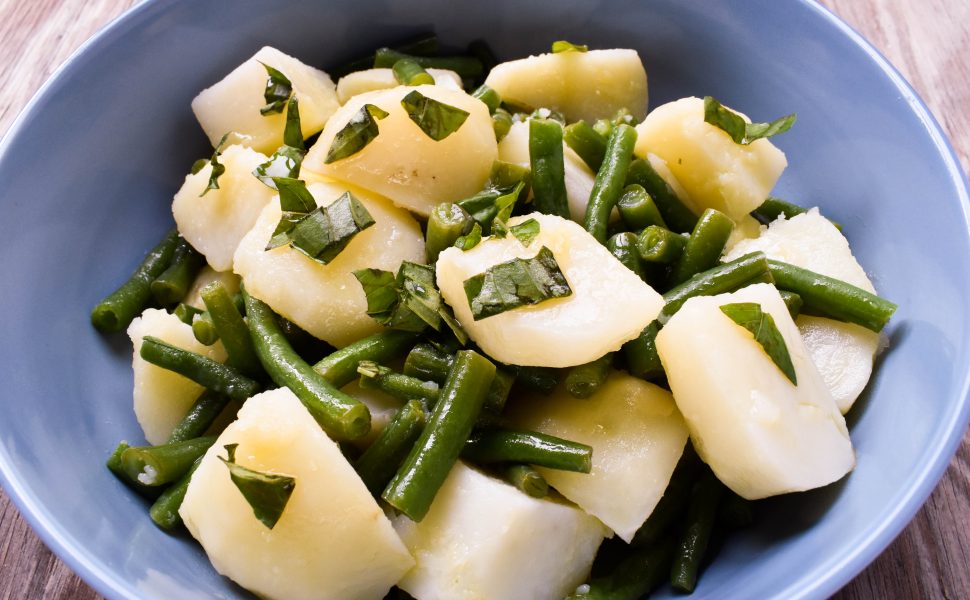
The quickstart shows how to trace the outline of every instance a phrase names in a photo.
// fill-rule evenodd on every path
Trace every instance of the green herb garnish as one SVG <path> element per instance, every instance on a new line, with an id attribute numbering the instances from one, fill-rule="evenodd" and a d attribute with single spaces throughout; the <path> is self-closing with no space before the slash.
<path id="1" fill-rule="evenodd" d="M 537 304 L 555 298 L 570 296 L 572 291 L 559 267 L 551 250 L 543 246 L 535 257 L 528 259 L 518 258 L 492 266 L 483 273 L 470 278 L 463 283 L 464 289 L 475 321 L 505 312 L 521 306 Z"/>
<path id="2" fill-rule="evenodd" d="M 252 508 L 257 519 L 269 529 L 273 529 L 282 515 L 296 485 L 296 479 L 291 476 L 259 472 L 237 464 L 235 460 L 235 451 L 239 444 L 229 444 L 225 446 L 228 458 L 217 457 L 225 464 L 229 470 L 231 480 Z"/>
<path id="3" fill-rule="evenodd" d="M 559 40 L 552 43 L 551 49 L 552 53 L 575 52 L 583 53 L 588 52 L 588 45 L 579 45 L 563 40 Z"/>
<path id="4" fill-rule="evenodd" d="M 353 155 L 360 151 L 378 136 L 379 128 L 376 121 L 386 118 L 389 113 L 372 104 L 364 104 L 361 108 L 334 137 L 325 160 L 326 165 Z"/>
<path id="5" fill-rule="evenodd" d="M 515 164 L 495 160 L 489 179 L 481 193 L 456 203 L 463 209 L 481 226 L 482 232 L 487 234 L 496 233 L 505 234 L 504 223 L 511 215 L 517 201 L 528 188 L 531 176 L 530 169 Z M 492 229 L 497 221 L 499 232 L 493 232 Z"/>
<path id="6" fill-rule="evenodd" d="M 212 167 L 209 179 L 206 187 L 200 195 L 200 197 L 204 196 L 209 191 L 215 189 L 220 189 L 217 179 L 225 173 L 226 167 L 218 161 L 225 144 L 232 132 L 227 132 L 221 138 L 208 162 Z M 198 173 L 205 166 L 204 163 L 200 164 L 205 159 L 201 159 L 192 165 L 193 174 Z"/>
<path id="7" fill-rule="evenodd" d="M 274 178 L 286 178 L 295 179 L 299 177 L 301 165 L 306 152 L 302 131 L 297 97 L 293 94 L 287 103 L 286 125 L 284 131 L 284 145 L 278 148 L 268 161 L 261 164 L 253 171 L 253 175 L 266 185 L 277 190 Z"/>
<path id="8" fill-rule="evenodd" d="M 717 100 L 707 95 L 704 99 L 704 120 L 728 133 L 735 143 L 746 145 L 758 139 L 767 138 L 788 131 L 796 121 L 796 117 L 794 113 L 780 118 L 769 123 L 748 123 L 738 114 L 720 104 Z"/>
<path id="9" fill-rule="evenodd" d="M 540 224 L 533 217 L 516 225 L 510 227 L 509 230 L 524 246 L 528 247 L 535 238 L 540 233 Z"/>
<path id="10" fill-rule="evenodd" d="M 292 93 L 292 83 L 282 72 L 266 64 L 261 62 L 267 72 L 268 76 L 264 92 L 264 98 L 267 104 L 260 109 L 260 113 L 264 116 L 276 113 L 281 113 Z"/>
<path id="11" fill-rule="evenodd" d="M 763 312 L 759 304 L 750 302 L 728 304 L 720 306 L 721 311 L 737 324 L 749 331 L 754 337 L 755 341 L 763 348 L 769 357 L 793 385 L 797 385 L 797 378 L 793 364 L 784 339 L 777 327 L 771 314 Z"/>
<path id="12" fill-rule="evenodd" d="M 405 96 L 400 102 L 410 118 L 427 136 L 436 141 L 441 141 L 459 129 L 470 114 L 466 111 L 431 99 L 414 90 Z"/>
<path id="13" fill-rule="evenodd" d="M 455 241 L 454 246 L 464 251 L 468 251 L 476 246 L 481 242 L 483 237 L 481 225 L 476 222 L 469 233 L 461 236 Z"/>

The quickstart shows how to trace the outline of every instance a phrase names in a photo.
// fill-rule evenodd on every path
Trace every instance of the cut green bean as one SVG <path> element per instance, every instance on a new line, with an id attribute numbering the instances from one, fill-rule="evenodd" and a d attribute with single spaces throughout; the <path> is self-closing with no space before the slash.
<path id="1" fill-rule="evenodd" d="M 426 423 L 427 417 L 422 403 L 416 400 L 411 400 L 406 403 L 356 462 L 355 469 L 373 496 L 378 496 L 391 480 L 419 437 Z"/>
<path id="2" fill-rule="evenodd" d="M 162 491 L 162 488 L 158 486 L 148 486 L 130 478 L 124 470 L 121 458 L 124 452 L 131 447 L 127 442 L 121 441 L 112 452 L 106 462 L 106 466 L 118 479 L 141 495 L 150 498 L 157 498 Z"/>
<path id="3" fill-rule="evenodd" d="M 207 389 L 199 397 L 185 416 L 175 427 L 167 440 L 169 444 L 185 441 L 200 437 L 210 428 L 212 424 L 229 403 L 229 398 L 224 395 Z"/>
<path id="4" fill-rule="evenodd" d="M 698 474 L 700 463 L 689 447 L 676 467 L 666 488 L 663 495 L 648 518 L 637 531 L 629 544 L 633 547 L 648 547 L 658 542 L 670 533 L 673 526 L 682 521 L 689 504 L 692 490 Z"/>
<path id="5" fill-rule="evenodd" d="M 725 488 L 709 470 L 705 469 L 693 488 L 684 529 L 679 538 L 671 568 L 671 585 L 678 592 L 691 593 L 696 585 L 698 575 L 710 538 L 721 497 Z"/>
<path id="6" fill-rule="evenodd" d="M 91 314 L 91 322 L 101 332 L 116 332 L 127 328 L 133 319 L 140 314 L 152 299 L 151 283 L 169 267 L 179 238 L 178 233 L 174 228 L 150 251 L 139 266 L 125 283 L 95 306 Z"/>
<path id="7" fill-rule="evenodd" d="M 369 409 L 359 401 L 336 388 L 301 358 L 293 349 L 279 325 L 273 312 L 265 303 L 243 291 L 250 331 L 256 351 L 265 370 L 277 385 L 289 387 L 314 418 L 331 436 L 341 440 L 352 440 L 365 436 L 370 430 L 371 419 Z"/>
<path id="8" fill-rule="evenodd" d="M 407 86 L 432 85 L 435 83 L 434 79 L 419 63 L 412 59 L 408 58 L 404 58 L 394 63 L 391 68 L 394 76 L 398 83 Z"/>
<path id="9" fill-rule="evenodd" d="M 167 306 L 175 304 L 184 299 L 190 287 L 198 273 L 205 264 L 205 258 L 186 241 L 180 237 L 173 252 L 173 256 L 169 265 L 160 275 L 151 282 L 150 287 L 153 296 L 159 304 Z"/>
<path id="10" fill-rule="evenodd" d="M 194 337 L 203 345 L 210 346 L 219 341 L 219 335 L 211 316 L 207 311 L 201 311 L 193 319 L 191 324 Z"/>
<path id="11" fill-rule="evenodd" d="M 697 216 L 686 206 L 673 189 L 659 174 L 647 160 L 637 158 L 632 161 L 627 172 L 626 185 L 637 184 L 641 186 L 650 194 L 669 229 L 678 233 L 691 232 L 697 221 Z"/>
<path id="12" fill-rule="evenodd" d="M 208 389 L 225 395 L 234 400 L 242 401 L 260 391 L 260 384 L 246 376 L 237 369 L 213 360 L 205 356 L 177 347 L 152 336 L 144 336 L 139 355 L 151 364 L 176 372 Z"/>
<path id="13" fill-rule="evenodd" d="M 882 330 L 897 308 L 896 304 L 843 281 L 829 277 L 786 263 L 774 260 L 767 260 L 771 275 L 779 289 L 796 293 L 801 297 L 803 311 L 841 321 L 857 324 L 878 333 Z"/>
<path id="14" fill-rule="evenodd" d="M 592 126 L 595 131 L 605 139 L 608 139 L 614 128 L 614 123 L 609 119 L 597 119 Z"/>
<path id="15" fill-rule="evenodd" d="M 625 225 L 632 230 L 641 230 L 651 225 L 655 225 L 666 228 L 666 224 L 652 197 L 640 184 L 630 184 L 625 187 L 617 203 L 617 209 Z"/>
<path id="16" fill-rule="evenodd" d="M 532 390 L 545 394 L 551 393 L 558 385 L 561 379 L 562 370 L 548 367 L 534 367 L 505 365 L 502 367 L 515 375 L 515 381 Z"/>
<path id="17" fill-rule="evenodd" d="M 492 121 L 493 129 L 497 142 L 499 142 L 507 135 L 511 128 L 513 121 L 511 114 L 499 107 L 492 116 Z"/>
<path id="18" fill-rule="evenodd" d="M 444 383 L 454 360 L 454 356 L 441 351 L 430 344 L 418 344 L 409 353 L 404 366 L 403 373 L 408 376 L 423 380 L 436 382 L 440 384 Z M 496 414 L 501 413 L 515 381 L 520 380 L 512 373 L 504 367 L 498 370 L 489 388 L 485 403 L 484 410 L 490 413 Z"/>
<path id="19" fill-rule="evenodd" d="M 379 363 L 386 363 L 405 354 L 418 338 L 418 333 L 394 330 L 386 330 L 358 340 L 332 353 L 315 364 L 312 369 L 322 376 L 335 387 L 340 388 L 358 378 L 357 367 L 361 361 L 371 361 Z"/>
<path id="20" fill-rule="evenodd" d="M 743 498 L 729 489 L 725 491 L 718 508 L 716 520 L 716 526 L 726 530 L 731 531 L 747 528 L 753 524 L 755 519 L 753 502 Z"/>
<path id="21" fill-rule="evenodd" d="M 532 431 L 518 431 L 494 429 L 478 432 L 469 439 L 462 450 L 462 457 L 478 464 L 509 463 L 521 463 L 554 469 L 583 473 L 589 473 L 592 465 L 592 448 L 588 445 Z"/>
<path id="22" fill-rule="evenodd" d="M 563 131 L 560 124 L 552 120 L 535 118 L 529 120 L 529 151 L 535 209 L 541 213 L 556 215 L 568 219 L 570 215 L 565 186 L 565 173 L 563 153 Z"/>
<path id="23" fill-rule="evenodd" d="M 730 292 L 755 283 L 773 283 L 772 272 L 769 268 L 769 262 L 763 252 L 753 252 L 698 274 L 664 294 L 665 305 L 658 318 L 663 323 L 679 310 L 688 299 L 695 296 L 707 296 Z"/>
<path id="24" fill-rule="evenodd" d="M 564 130 L 563 138 L 565 143 L 581 158 L 594 173 L 598 172 L 606 155 L 607 139 L 586 122 L 581 120 L 567 126 Z"/>
<path id="25" fill-rule="evenodd" d="M 459 351 L 426 427 L 396 474 L 382 494 L 384 500 L 416 522 L 421 521 L 427 513 L 438 490 L 457 460 L 482 408 L 496 368 L 488 359 L 470 350 Z"/>
<path id="26" fill-rule="evenodd" d="M 626 124 L 620 124 L 613 129 L 607 143 L 606 155 L 594 181 L 585 213 L 584 226 L 589 233 L 602 244 L 606 243 L 610 215 L 617 203 L 623 190 L 637 137 L 636 129 Z"/>
<path id="27" fill-rule="evenodd" d="M 504 468 L 502 473 L 505 480 L 512 485 L 527 495 L 534 498 L 543 498 L 547 496 L 549 491 L 549 485 L 545 478 L 529 465 L 521 464 L 514 464 Z"/>
<path id="28" fill-rule="evenodd" d="M 202 457 L 198 457 L 192 465 L 188 472 L 180 479 L 165 490 L 150 507 L 149 514 L 153 522 L 163 530 L 172 531 L 183 523 L 179 510 L 187 491 L 192 476 L 202 461 Z"/>
<path id="29" fill-rule="evenodd" d="M 780 294 L 793 320 L 796 319 L 800 313 L 803 303 L 801 297 L 796 293 L 785 290 L 780 290 Z"/>
<path id="30" fill-rule="evenodd" d="M 659 321 L 654 320 L 642 331 L 638 337 L 624 344 L 622 350 L 629 372 L 636 377 L 646 380 L 654 380 L 664 376 L 665 372 L 656 348 L 656 337 L 661 327 Z"/>
<path id="31" fill-rule="evenodd" d="M 425 56 L 433 56 L 439 53 L 439 42 L 435 33 L 425 33 L 391 46 L 395 50 L 412 55 Z M 374 65 L 375 54 L 371 53 L 365 56 L 342 65 L 326 70 L 335 81 L 352 72 L 371 69 Z"/>
<path id="32" fill-rule="evenodd" d="M 566 600 L 640 600 L 645 597 L 665 579 L 669 572 L 673 550 L 673 544 L 669 539 L 648 548 L 639 548 L 619 562 L 611 572 L 604 576 L 595 578 L 577 588 L 576 592 L 568 596 Z"/>
<path id="33" fill-rule="evenodd" d="M 494 114 L 501 104 L 501 96 L 493 89 L 486 85 L 482 85 L 471 93 L 472 96 L 480 100 L 488 107 L 490 114 Z"/>
<path id="34" fill-rule="evenodd" d="M 433 381 L 426 381 L 405 375 L 371 361 L 360 361 L 357 370 L 360 375 L 360 380 L 359 384 L 362 389 L 377 389 L 393 397 L 404 400 L 419 399 L 427 406 L 433 406 L 438 399 L 440 390 L 439 385 Z"/>
<path id="35" fill-rule="evenodd" d="M 609 353 L 600 358 L 585 364 L 575 366 L 569 369 L 565 379 L 565 388 L 570 395 L 577 398 L 590 398 L 604 384 L 612 368 L 613 353 Z"/>
<path id="36" fill-rule="evenodd" d="M 716 266 L 734 227 L 734 222 L 724 214 L 714 209 L 706 209 L 697 222 L 686 242 L 683 252 L 676 262 L 672 264 L 668 280 L 668 285 L 676 285 L 685 281 L 696 274 Z"/>
<path id="37" fill-rule="evenodd" d="M 647 263 L 670 264 L 678 260 L 682 256 L 688 239 L 661 226 L 651 225 L 644 229 L 638 237 L 637 247 L 640 258 Z"/>
<path id="38" fill-rule="evenodd" d="M 477 58 L 469 56 L 420 56 L 409 54 L 389 48 L 380 48 L 375 52 L 373 68 L 389 68 L 402 59 L 409 59 L 425 69 L 435 68 L 453 71 L 464 79 L 473 79 L 482 75 L 484 69 L 481 61 Z"/>
<path id="39" fill-rule="evenodd" d="M 256 354 L 248 327 L 235 305 L 232 297 L 220 282 L 216 281 L 205 286 L 200 293 L 210 318 L 223 345 L 227 354 L 226 364 L 236 368 L 251 377 L 260 377 L 263 373 L 262 366 Z"/>
<path id="40" fill-rule="evenodd" d="M 639 278 L 644 279 L 646 275 L 643 263 L 638 250 L 638 236 L 631 232 L 621 232 L 610 237 L 607 241 L 606 246 L 610 253 L 620 261 L 625 266 L 636 274 Z"/>
<path id="41" fill-rule="evenodd" d="M 216 440 L 216 436 L 210 436 L 157 446 L 129 447 L 123 451 L 120 458 L 122 470 L 130 480 L 149 486 L 163 486 L 182 478 L 189 470 L 194 462 L 203 455 Z"/>
<path id="42" fill-rule="evenodd" d="M 204 311 L 184 303 L 180 303 L 173 311 L 173 313 L 179 320 L 188 325 L 191 326 L 196 315 L 202 314 Z"/>
<path id="43" fill-rule="evenodd" d="M 788 202 L 776 197 L 769 196 L 758 208 L 751 212 L 751 215 L 763 224 L 769 224 L 782 216 L 788 219 L 807 212 L 805 208 Z"/>
<path id="44" fill-rule="evenodd" d="M 440 252 L 454 245 L 459 237 L 469 232 L 474 223 L 474 219 L 459 204 L 443 203 L 435 206 L 432 210 L 427 223 L 425 248 L 429 263 L 434 263 L 437 259 Z"/>

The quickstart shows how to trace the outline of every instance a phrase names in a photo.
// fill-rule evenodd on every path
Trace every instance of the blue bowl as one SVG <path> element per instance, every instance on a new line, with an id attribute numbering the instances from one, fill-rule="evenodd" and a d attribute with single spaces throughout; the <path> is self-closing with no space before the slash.
<path id="1" fill-rule="evenodd" d="M 967 183 L 949 145 L 926 107 L 892 67 L 851 29 L 816 4 L 797 0 L 563 0 L 553 9 L 542 0 L 459 3 L 444 0 L 372 1 L 178 0 L 142 3 L 92 39 L 43 87 L 0 148 L 0 216 L 0 382 L 0 467 L 4 487 L 46 543 L 105 597 L 189 598 L 246 596 L 245 592 L 214 572 L 200 548 L 185 536 L 167 536 L 149 522 L 145 502 L 123 487 L 102 465 L 108 452 L 120 439 L 141 438 L 131 407 L 130 349 L 126 336 L 99 336 L 88 323 L 89 309 L 132 270 L 146 250 L 171 226 L 170 201 L 192 161 L 211 152 L 188 106 L 193 96 L 267 43 L 317 66 L 334 65 L 376 46 L 434 28 L 446 43 L 460 45 L 484 36 L 504 59 L 543 51 L 553 39 L 568 39 L 601 47 L 632 47 L 640 50 L 650 76 L 652 106 L 686 95 L 711 95 L 762 120 L 797 111 L 799 119 L 793 131 L 776 139 L 791 163 L 779 185 L 779 196 L 821 208 L 841 224 L 881 293 L 901 305 L 888 330 L 889 344 L 867 393 L 850 418 L 859 467 L 842 482 L 822 490 L 767 502 L 757 528 L 733 538 L 702 579 L 694 598 L 821 598 L 837 590 L 875 557 L 909 521 L 941 476 L 968 422 L 970 248 Z"/>

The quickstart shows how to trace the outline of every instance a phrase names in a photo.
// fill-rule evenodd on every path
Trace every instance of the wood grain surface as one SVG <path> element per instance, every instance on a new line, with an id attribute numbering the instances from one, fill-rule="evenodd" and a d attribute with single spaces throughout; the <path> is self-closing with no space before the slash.
<path id="1" fill-rule="evenodd" d="M 822 0 L 823 4 L 842 17 L 881 50 L 920 93 L 952 141 L 965 170 L 970 170 L 970 3 L 966 0 Z M 947 473 L 927 503 L 897 540 L 869 567 L 835 596 L 841 600 L 970 598 L 970 435 L 966 435 Z M 0 132 L 4 132 L 38 87 L 87 37 L 136 2 L 132 0 L 0 0 L 0 80 Z M 5 494 L 0 489 L 0 600 L 42 599 L 87 600 L 100 597 L 51 554 L 22 519 Z"/>

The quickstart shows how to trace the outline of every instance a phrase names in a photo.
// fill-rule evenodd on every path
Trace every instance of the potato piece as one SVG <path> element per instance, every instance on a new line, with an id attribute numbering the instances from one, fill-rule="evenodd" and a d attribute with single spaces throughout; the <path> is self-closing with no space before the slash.
<path id="1" fill-rule="evenodd" d="M 510 226 L 531 218 L 540 223 L 540 232 L 527 248 L 514 237 L 489 238 L 467 252 L 454 248 L 443 250 L 437 261 L 437 282 L 443 296 L 470 337 L 491 357 L 507 364 L 558 367 L 566 367 L 586 363 L 618 349 L 625 342 L 636 337 L 645 326 L 656 317 L 663 305 L 662 297 L 614 257 L 578 224 L 560 217 L 535 213 L 508 220 Z M 532 306 L 523 306 L 475 322 L 462 282 L 497 264 L 517 258 L 533 258 L 544 245 L 551 250 L 572 291 L 570 296 L 548 300 Z"/>
<path id="2" fill-rule="evenodd" d="M 303 162 L 303 168 L 374 191 L 388 198 L 397 205 L 424 216 L 437 204 L 461 200 L 481 190 L 488 178 L 492 164 L 497 156 L 497 147 L 491 119 L 485 104 L 462 91 L 435 85 L 403 86 L 357 95 L 335 113 Z M 428 98 L 466 111 L 470 114 L 458 129 L 440 141 L 430 138 L 409 117 L 401 103 L 402 98 L 414 90 Z M 388 112 L 389 116 L 377 122 L 380 134 L 358 153 L 329 164 L 324 163 L 335 136 L 360 110 L 364 104 L 373 104 Z"/>
<path id="3" fill-rule="evenodd" d="M 397 585 L 419 600 L 475 600 L 479 599 L 526 600 L 559 600 L 573 591 L 588 575 L 597 548 L 608 531 L 601 523 L 574 507 L 551 501 L 531 498 L 509 485 L 487 476 L 459 462 L 452 469 L 425 518 L 418 524 L 401 515 L 393 519 L 393 525 L 418 563 Z"/>
<path id="4" fill-rule="evenodd" d="M 268 160 L 266 156 L 243 146 L 234 145 L 227 148 L 220 157 L 220 162 L 227 169 L 218 179 L 220 188 L 211 190 L 204 195 L 199 196 L 207 186 L 212 167 L 208 164 L 196 174 L 189 174 L 173 200 L 172 211 L 180 233 L 193 247 L 206 257 L 207 262 L 215 269 L 221 271 L 232 271 L 232 258 L 241 239 L 252 227 L 260 213 L 276 192 L 262 183 L 251 172 L 260 164 Z"/>
<path id="5" fill-rule="evenodd" d="M 583 474 L 540 468 L 536 468 L 557 491 L 608 526 L 627 542 L 652 512 L 667 486 L 688 439 L 688 431 L 670 393 L 663 388 L 615 370 L 594 395 L 586 399 L 576 399 L 561 387 L 548 396 L 537 395 L 521 400 L 510 407 L 509 420 L 514 426 L 533 430 L 590 445 L 593 449 L 591 473 Z"/>
<path id="6" fill-rule="evenodd" d="M 854 454 L 845 422 L 813 362 L 777 290 L 770 284 L 756 284 L 731 294 L 690 298 L 657 335 L 657 348 L 676 402 L 687 423 L 696 450 L 721 481 L 744 498 L 754 499 L 824 486 L 841 478 L 854 467 Z M 797 385 L 793 385 L 772 361 L 753 335 L 721 312 L 719 306 L 739 302 L 756 302 L 772 317 L 788 348 L 796 373 Z"/>
<path id="7" fill-rule="evenodd" d="M 190 327 L 164 310 L 150 308 L 145 310 L 140 317 L 133 320 L 127 331 L 134 348 L 132 366 L 134 374 L 134 389 L 133 394 L 134 412 L 148 442 L 153 445 L 165 443 L 173 430 L 184 417 L 204 390 L 202 386 L 181 375 L 154 365 L 141 358 L 140 353 L 143 336 L 153 336 L 183 349 L 201 354 L 216 361 L 225 362 L 226 353 L 220 341 L 211 346 L 205 346 L 196 340 Z"/>
<path id="8" fill-rule="evenodd" d="M 867 385 L 872 372 L 874 356 L 879 348 L 880 335 L 858 325 L 815 316 L 799 315 L 796 322 L 807 349 L 841 412 L 846 414 Z"/>
<path id="9" fill-rule="evenodd" d="M 357 234 L 337 257 L 327 265 L 314 261 L 299 251 L 285 246 L 266 251 L 266 246 L 280 219 L 281 213 L 278 198 L 269 203 L 250 232 L 244 237 L 235 256 L 235 270 L 242 278 L 248 292 L 266 303 L 275 311 L 316 337 L 339 347 L 380 330 L 381 326 L 366 314 L 366 297 L 352 271 L 364 268 L 376 268 L 396 272 L 402 261 L 424 262 L 424 241 L 419 225 L 406 211 L 392 205 L 386 200 L 369 192 L 341 184 L 314 183 L 307 187 L 320 206 L 329 205 L 348 190 L 365 206 L 375 221 L 374 225 Z"/>
<path id="10" fill-rule="evenodd" d="M 336 91 L 337 97 L 341 105 L 345 104 L 352 97 L 362 93 L 393 88 L 400 85 L 390 68 L 374 68 L 366 70 L 353 72 L 343 77 L 338 81 Z M 455 90 L 463 90 L 461 77 L 453 71 L 440 69 L 427 69 L 428 74 L 432 76 L 436 85 Z"/>
<path id="11" fill-rule="evenodd" d="M 229 271 L 217 271 L 207 264 L 198 274 L 187 294 L 183 302 L 198 309 L 205 310 L 204 302 L 201 297 L 201 290 L 210 283 L 217 282 L 221 283 L 226 289 L 228 293 L 232 295 L 239 292 L 241 282 L 239 276 Z"/>
<path id="12" fill-rule="evenodd" d="M 279 388 L 248 398 L 238 417 L 222 434 L 206 454 L 192 478 L 179 512 L 191 534 L 200 542 L 216 570 L 263 598 L 327 600 L 380 599 L 414 563 L 385 515 L 334 442 L 330 440 L 289 388 Z M 256 471 L 294 476 L 295 486 L 284 511 L 273 529 L 266 528 L 254 515 L 252 508 L 231 480 L 228 469 L 218 457 L 225 457 L 227 444 L 237 444 L 236 463 Z"/>
<path id="13" fill-rule="evenodd" d="M 621 108 L 628 108 L 637 120 L 642 120 L 646 114 L 648 101 L 647 76 L 637 51 L 630 49 L 592 50 L 585 53 L 570 52 L 544 54 L 498 64 L 490 72 L 485 83 L 497 91 L 505 101 L 525 105 L 532 108 L 545 107 L 559 111 L 571 122 L 582 119 L 589 121 L 611 117 Z"/>
<path id="14" fill-rule="evenodd" d="M 571 219 L 579 223 L 584 221 L 586 208 L 595 179 L 595 175 L 578 155 L 564 143 L 564 178 L 570 215 Z M 498 159 L 504 161 L 530 167 L 529 137 L 529 126 L 527 122 L 515 122 L 507 134 L 499 144 L 498 149 Z M 614 215 L 619 215 L 614 209 Z"/>
<path id="15" fill-rule="evenodd" d="M 371 416 L 371 428 L 367 435 L 351 442 L 356 446 L 362 449 L 366 449 L 377 438 L 403 405 L 402 401 L 378 390 L 361 388 L 357 380 L 343 386 L 342 391 L 355 398 L 367 406 Z"/>
<path id="16" fill-rule="evenodd" d="M 725 245 L 724 253 L 730 253 L 734 247 L 742 241 L 755 239 L 760 236 L 762 229 L 761 223 L 756 219 L 748 214 L 739 219 L 735 219 L 735 226 L 730 235 Z"/>
<path id="17" fill-rule="evenodd" d="M 748 214 L 763 202 L 787 165 L 786 156 L 767 139 L 761 139 L 747 145 L 736 144 L 726 132 L 704 121 L 703 99 L 688 97 L 657 107 L 637 127 L 638 136 L 635 154 L 644 158 L 650 152 L 664 160 L 670 170 L 686 191 L 692 210 L 698 215 L 706 208 L 714 208 L 737 220 Z"/>
<path id="18" fill-rule="evenodd" d="M 271 154 L 282 145 L 286 111 L 263 116 L 259 110 L 266 105 L 264 93 L 268 75 L 263 63 L 280 71 L 291 81 L 293 90 L 299 101 L 302 132 L 305 138 L 322 130 L 327 120 L 339 107 L 334 84 L 326 73 L 309 66 L 271 47 L 262 48 L 253 56 L 212 86 L 202 91 L 192 102 L 192 109 L 213 146 L 217 144 L 223 135 L 231 131 L 247 137 L 244 144 L 264 154 Z"/>

